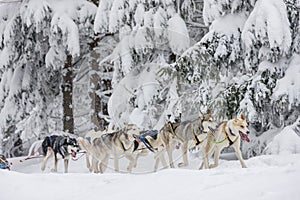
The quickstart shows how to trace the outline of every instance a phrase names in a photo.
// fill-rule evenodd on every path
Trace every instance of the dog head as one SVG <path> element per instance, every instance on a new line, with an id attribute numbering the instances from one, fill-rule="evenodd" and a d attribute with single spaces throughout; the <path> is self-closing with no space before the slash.
<path id="1" fill-rule="evenodd" d="M 128 136 L 128 138 L 127 139 L 132 142 L 133 141 L 135 140 L 135 136 L 139 134 L 140 130 L 136 125 L 132 124 L 128 124 L 124 127 L 124 131 Z"/>
<path id="2" fill-rule="evenodd" d="M 242 113 L 241 118 L 237 118 L 233 119 L 233 124 L 232 122 L 233 126 L 231 127 L 229 127 L 233 129 L 234 133 L 238 133 L 240 135 L 241 139 L 246 141 L 249 142 L 250 142 L 250 138 L 249 140 L 248 135 L 250 132 L 248 128 L 248 124 L 244 115 Z"/>
<path id="3" fill-rule="evenodd" d="M 67 150 L 70 155 L 74 158 L 76 157 L 77 152 L 79 152 L 79 146 L 77 140 L 74 138 L 67 137 Z"/>
<path id="4" fill-rule="evenodd" d="M 209 111 L 205 114 L 204 115 L 200 114 L 200 126 L 202 127 L 202 131 L 203 133 L 207 133 L 211 131 L 213 131 L 217 128 L 217 124 L 215 119 L 214 119 L 210 110 L 207 110 Z"/>

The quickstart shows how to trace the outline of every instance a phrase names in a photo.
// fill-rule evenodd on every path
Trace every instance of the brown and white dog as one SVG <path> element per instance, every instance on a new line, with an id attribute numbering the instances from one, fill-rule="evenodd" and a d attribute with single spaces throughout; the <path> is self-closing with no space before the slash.
<path id="1" fill-rule="evenodd" d="M 241 140 L 245 140 L 246 142 L 250 142 L 248 135 L 250 132 L 248 128 L 248 124 L 246 120 L 244 115 L 242 113 L 241 118 L 235 118 L 221 124 L 219 126 L 213 134 L 209 134 L 207 138 L 206 137 L 205 153 L 202 164 L 201 163 L 200 169 L 207 168 L 213 168 L 218 166 L 219 162 L 219 157 L 222 150 L 226 147 L 232 146 L 236 153 L 236 155 L 240 162 L 242 167 L 245 168 L 247 167 L 242 157 L 242 152 L 241 154 L 240 146 Z M 214 153 L 214 164 L 209 165 L 208 158 L 212 156 Z"/>

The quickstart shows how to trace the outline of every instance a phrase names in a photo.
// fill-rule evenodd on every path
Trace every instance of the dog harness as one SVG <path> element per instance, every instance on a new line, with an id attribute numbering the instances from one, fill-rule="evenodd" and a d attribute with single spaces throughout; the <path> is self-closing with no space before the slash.
<path id="1" fill-rule="evenodd" d="M 223 143 L 224 141 L 228 140 L 229 144 L 229 145 L 228 147 L 232 145 L 237 141 L 238 137 L 235 137 L 237 138 L 233 141 L 231 140 L 226 130 L 227 123 L 225 122 L 223 126 L 222 130 L 225 134 L 226 136 L 223 140 L 215 142 L 216 141 L 211 141 L 212 143 L 217 144 Z M 232 131 L 229 127 L 229 131 L 231 135 L 236 136 Z"/>
<path id="2" fill-rule="evenodd" d="M 195 144 L 196 146 L 202 143 L 204 141 L 200 141 L 195 133 L 194 128 L 193 126 L 192 129 L 194 131 L 192 131 L 194 138 Z"/>
<path id="3" fill-rule="evenodd" d="M 154 152 L 155 149 L 153 147 L 150 143 L 145 136 L 146 136 L 148 135 L 141 134 L 137 137 L 139 137 L 140 141 L 142 141 L 147 148 L 151 151 Z M 156 138 L 157 136 L 157 131 L 156 133 Z"/>
<path id="4" fill-rule="evenodd" d="M 53 144 L 53 136 L 51 136 L 53 135 L 49 136 L 49 146 L 52 146 Z"/>
<path id="5" fill-rule="evenodd" d="M 86 137 L 86 139 L 91 145 L 91 137 Z"/>
<path id="6" fill-rule="evenodd" d="M 9 163 L 6 159 L 4 155 L 0 155 L 0 169 L 10 169 Z"/>

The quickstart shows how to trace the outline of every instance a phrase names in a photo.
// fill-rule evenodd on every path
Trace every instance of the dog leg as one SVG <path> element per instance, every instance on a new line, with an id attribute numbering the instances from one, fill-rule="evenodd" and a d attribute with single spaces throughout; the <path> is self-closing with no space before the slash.
<path id="1" fill-rule="evenodd" d="M 170 144 L 169 143 L 166 147 L 167 153 L 169 158 L 169 162 L 170 168 L 175 168 L 173 161 L 172 154 L 172 148 Z"/>
<path id="2" fill-rule="evenodd" d="M 44 171 L 47 163 L 48 161 L 52 156 L 53 152 L 51 148 L 49 147 L 48 147 L 46 155 L 44 158 L 41 166 L 41 170 Z"/>
<path id="3" fill-rule="evenodd" d="M 119 156 L 116 154 L 114 154 L 114 164 L 115 172 L 119 172 Z"/>
<path id="4" fill-rule="evenodd" d="M 107 167 L 108 166 L 109 154 L 108 154 L 106 155 L 105 155 L 104 159 L 101 161 L 100 166 L 100 173 L 102 173 L 103 174 Z"/>
<path id="5" fill-rule="evenodd" d="M 99 173 L 99 162 L 96 158 L 92 157 L 92 169 L 90 170 L 91 172 L 94 171 L 94 173 Z"/>
<path id="6" fill-rule="evenodd" d="M 206 153 L 202 158 L 202 162 L 199 168 L 199 170 L 206 169 L 210 168 L 209 167 L 208 159 L 208 155 Z"/>
<path id="7" fill-rule="evenodd" d="M 239 142 L 238 141 L 235 143 L 239 143 L 237 145 L 233 145 L 234 149 L 235 149 L 236 155 L 239 160 L 242 167 L 243 168 L 247 168 L 247 167 L 242 157 L 242 154 L 240 148 Z"/>
<path id="8" fill-rule="evenodd" d="M 57 159 L 57 155 L 54 155 L 54 168 L 50 171 L 55 172 L 57 172 L 57 164 L 58 160 Z"/>
<path id="9" fill-rule="evenodd" d="M 205 169 L 204 168 L 204 158 L 199 168 L 199 170 Z"/>
<path id="10" fill-rule="evenodd" d="M 86 153 L 86 165 L 90 172 L 92 172 L 92 167 L 90 163 L 90 155 L 87 151 Z"/>
<path id="11" fill-rule="evenodd" d="M 183 163 L 180 163 L 179 162 L 178 167 L 183 167 L 188 166 L 188 160 L 187 156 L 188 156 L 187 154 L 188 150 L 187 152 L 187 147 L 188 143 L 186 142 L 185 142 L 182 144 L 181 151 L 182 149 Z"/>
<path id="12" fill-rule="evenodd" d="M 65 171 L 63 172 L 68 173 L 68 168 L 69 158 L 65 158 L 64 161 L 64 167 Z"/>
<path id="13" fill-rule="evenodd" d="M 164 151 L 162 151 L 158 154 L 160 154 L 159 157 L 160 162 L 161 161 L 163 168 L 167 168 L 167 166 L 168 166 L 164 155 Z"/>
<path id="14" fill-rule="evenodd" d="M 125 157 L 130 161 L 128 166 L 127 169 L 128 172 L 131 173 L 133 168 L 136 163 L 136 159 L 131 154 L 125 153 Z"/>
<path id="15" fill-rule="evenodd" d="M 209 166 L 209 159 L 212 155 L 212 151 L 213 152 L 211 147 L 209 143 L 205 146 L 204 153 L 203 153 L 204 155 L 202 157 L 202 162 L 200 168 L 199 166 L 199 170 L 203 169 L 207 169 L 211 168 Z"/>
<path id="16" fill-rule="evenodd" d="M 133 168 L 136 168 L 137 166 L 137 161 L 140 156 L 140 154 L 138 153 L 133 153 L 136 155 L 132 157 L 134 157 L 134 161 Z"/>
<path id="17" fill-rule="evenodd" d="M 220 153 L 222 149 L 223 148 L 216 147 L 214 153 L 214 164 L 210 165 L 209 168 L 214 168 L 218 166 Z"/>

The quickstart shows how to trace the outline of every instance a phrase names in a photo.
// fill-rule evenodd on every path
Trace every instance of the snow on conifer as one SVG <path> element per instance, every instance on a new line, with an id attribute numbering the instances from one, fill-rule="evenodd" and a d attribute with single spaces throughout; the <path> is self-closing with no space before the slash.
<path id="1" fill-rule="evenodd" d="M 190 45 L 190 41 L 188 31 L 186 27 L 185 23 L 181 17 L 177 14 L 168 20 L 168 38 L 169 44 L 173 53 L 174 53 L 177 55 L 179 55 L 185 51 Z"/>

